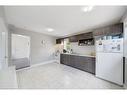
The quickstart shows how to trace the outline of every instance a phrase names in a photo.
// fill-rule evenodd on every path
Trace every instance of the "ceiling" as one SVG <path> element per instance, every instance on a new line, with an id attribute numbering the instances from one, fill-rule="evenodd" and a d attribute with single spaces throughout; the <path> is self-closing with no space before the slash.
<path id="1" fill-rule="evenodd" d="M 66 36 L 78 33 L 81 31 L 87 32 L 89 30 L 98 27 L 115 23 L 120 21 L 121 18 L 124 14 L 126 10 L 126 7 L 124 6 L 94 6 L 92 11 L 88 12 L 83 12 L 82 8 L 85 6 L 6 6 L 5 9 L 6 18 L 8 23 L 20 28 L 22 28 L 46 34 L 59 37 Z M 47 31 L 46 28 L 52 28 L 55 30 L 53 31 Z"/>

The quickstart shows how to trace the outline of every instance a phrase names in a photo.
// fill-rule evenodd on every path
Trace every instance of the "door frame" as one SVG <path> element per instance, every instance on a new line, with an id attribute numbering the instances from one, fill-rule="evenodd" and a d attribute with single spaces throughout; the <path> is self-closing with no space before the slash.
<path id="1" fill-rule="evenodd" d="M 1 35 L 2 38 L 1 39 L 5 46 L 4 47 L 5 47 L 5 51 L 4 52 L 5 55 L 4 55 L 4 61 L 5 61 L 5 63 L 4 65 L 3 68 L 7 68 L 8 67 L 8 29 L 7 29 L 7 26 L 6 23 L 4 22 L 3 18 L 0 17 L 1 30 L 2 30 Z M 4 33 L 2 34 L 2 33 Z M 4 35 L 2 36 L 2 35 Z M 3 37 L 4 36 L 4 38 Z M 3 64 L 2 64 L 3 65 Z"/>

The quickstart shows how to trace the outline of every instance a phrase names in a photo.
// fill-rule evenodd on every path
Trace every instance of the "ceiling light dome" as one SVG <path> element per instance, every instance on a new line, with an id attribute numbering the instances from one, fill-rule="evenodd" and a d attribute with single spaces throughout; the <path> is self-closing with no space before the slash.
<path id="1" fill-rule="evenodd" d="M 93 10 L 94 6 L 86 6 L 81 9 L 85 12 L 89 12 Z"/>
<path id="2" fill-rule="evenodd" d="M 50 32 L 54 31 L 54 29 L 52 28 L 47 28 L 46 30 Z"/>

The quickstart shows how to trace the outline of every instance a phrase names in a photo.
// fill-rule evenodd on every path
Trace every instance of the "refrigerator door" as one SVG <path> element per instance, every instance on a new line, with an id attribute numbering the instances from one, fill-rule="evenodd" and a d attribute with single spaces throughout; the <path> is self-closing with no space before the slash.
<path id="1" fill-rule="evenodd" d="M 103 52 L 103 41 L 105 40 L 100 40 L 96 41 L 96 52 Z"/>
<path id="2" fill-rule="evenodd" d="M 96 51 L 99 52 L 112 53 L 110 52 L 115 53 L 123 53 L 123 39 L 122 38 L 120 39 L 116 39 L 106 40 L 102 40 L 96 41 Z"/>
<path id="3" fill-rule="evenodd" d="M 113 82 L 120 85 L 123 85 L 123 54 L 117 53 L 99 53 L 101 52 L 97 53 L 96 66 L 96 76 L 103 79 Z"/>
<path id="4" fill-rule="evenodd" d="M 116 39 L 112 40 L 112 52 L 117 53 L 123 53 L 123 39 L 122 38 L 120 39 Z"/>
<path id="5" fill-rule="evenodd" d="M 112 43 L 113 45 L 112 40 L 106 40 L 104 41 L 103 42 L 103 52 L 108 53 L 108 52 L 112 52 Z"/>

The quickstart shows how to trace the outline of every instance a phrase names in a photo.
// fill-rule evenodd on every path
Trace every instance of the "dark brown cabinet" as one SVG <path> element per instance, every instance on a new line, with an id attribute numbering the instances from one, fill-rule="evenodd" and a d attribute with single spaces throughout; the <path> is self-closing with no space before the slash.
<path id="1" fill-rule="evenodd" d="M 61 54 L 60 60 L 61 64 L 69 65 L 70 63 L 70 57 L 69 59 L 70 56 L 69 55 Z"/>
<path id="2" fill-rule="evenodd" d="M 90 73 L 95 74 L 95 58 L 93 57 L 80 56 L 76 55 L 62 54 L 61 53 L 60 60 L 61 64 L 63 64 L 76 68 Z"/>
<path id="3" fill-rule="evenodd" d="M 89 72 L 93 74 L 95 74 L 95 58 L 91 57 L 80 56 L 76 56 L 76 60 L 75 67 L 81 70 L 83 70 Z"/>
<path id="4" fill-rule="evenodd" d="M 124 33 L 123 32 L 123 23 L 118 23 L 120 24 L 116 24 L 105 27 L 100 28 L 95 30 L 93 33 L 94 36 L 101 36 L 112 35 L 116 35 Z"/>
<path id="5" fill-rule="evenodd" d="M 116 24 L 104 27 L 96 29 L 92 32 L 84 33 L 72 36 L 70 36 L 68 37 L 70 42 L 77 42 L 81 41 L 82 43 L 82 40 L 84 44 L 84 41 L 88 39 L 92 39 L 93 40 L 91 45 L 94 45 L 94 36 L 106 36 L 111 35 L 109 36 L 114 35 L 122 35 L 123 33 L 123 23 L 120 23 Z M 56 39 L 56 44 L 60 44 L 63 40 L 64 39 L 66 38 L 59 38 L 61 39 Z"/>
<path id="6" fill-rule="evenodd" d="M 70 42 L 79 42 L 77 41 L 85 39 L 89 39 L 93 38 L 93 33 L 92 32 L 88 32 L 88 33 L 79 34 L 79 35 L 70 36 L 69 39 Z"/>
<path id="7" fill-rule="evenodd" d="M 72 42 L 78 42 L 78 36 L 77 35 L 69 37 L 69 41 Z"/>
<path id="8" fill-rule="evenodd" d="M 78 36 L 78 40 L 87 39 L 89 39 L 93 38 L 93 33 L 92 32 L 88 32 L 88 33 L 79 34 Z"/>
<path id="9" fill-rule="evenodd" d="M 78 41 L 78 45 L 81 46 L 89 46 L 94 45 L 94 38 L 90 38 L 92 39 L 83 39 Z"/>
<path id="10" fill-rule="evenodd" d="M 56 44 L 61 44 L 63 41 L 62 37 L 61 39 L 56 39 Z"/>
<path id="11" fill-rule="evenodd" d="M 78 61 L 78 56 L 70 55 L 70 62 L 71 66 L 76 68 L 77 66 L 77 64 L 79 60 Z"/>
<path id="12" fill-rule="evenodd" d="M 87 45 L 94 45 L 94 41 L 93 34 L 92 32 L 87 32 L 89 33 L 85 33 L 77 35 L 76 35 L 69 37 L 69 41 L 72 42 L 78 42 L 78 45 L 82 46 Z"/>
<path id="13" fill-rule="evenodd" d="M 86 61 L 87 61 L 85 57 L 80 56 L 76 56 L 76 60 L 77 58 L 76 62 L 76 66 L 75 67 L 81 70 L 88 71 L 88 65 Z"/>

